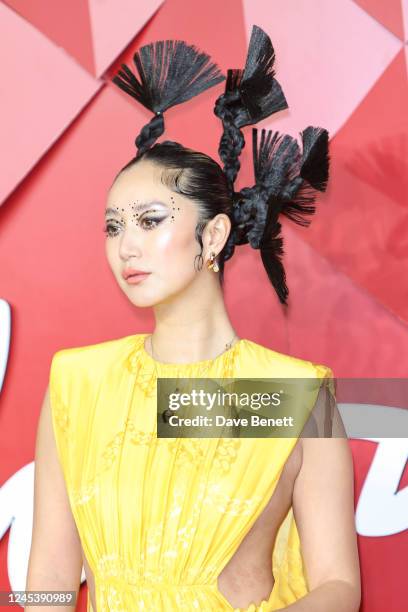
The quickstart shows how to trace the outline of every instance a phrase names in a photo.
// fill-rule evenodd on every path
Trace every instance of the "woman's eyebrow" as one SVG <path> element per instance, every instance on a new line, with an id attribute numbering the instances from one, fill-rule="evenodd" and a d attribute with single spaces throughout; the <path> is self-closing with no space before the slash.
<path id="1" fill-rule="evenodd" d="M 135 210 L 140 211 L 145 210 L 152 206 L 156 204 L 160 205 L 167 206 L 164 202 L 153 200 L 153 201 L 141 203 L 137 205 L 132 205 L 132 209 Z M 119 210 L 109 207 L 105 209 L 105 214 L 111 214 L 116 216 L 120 216 Z"/>

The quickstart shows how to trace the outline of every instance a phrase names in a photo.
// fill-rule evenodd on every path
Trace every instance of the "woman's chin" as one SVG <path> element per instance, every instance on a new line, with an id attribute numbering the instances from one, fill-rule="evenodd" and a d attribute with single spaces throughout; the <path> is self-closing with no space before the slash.
<path id="1" fill-rule="evenodd" d="M 125 287 L 124 292 L 129 300 L 134 306 L 142 308 L 146 308 L 155 306 L 163 300 L 162 296 L 156 295 L 152 295 L 152 293 L 146 292 L 137 288 L 131 289 Z"/>
<path id="2" fill-rule="evenodd" d="M 161 301 L 157 298 L 155 299 L 151 297 L 147 296 L 140 296 L 130 295 L 127 292 L 127 296 L 129 300 L 134 306 L 142 308 L 152 307 L 159 303 Z"/>
<path id="3" fill-rule="evenodd" d="M 166 287 L 156 288 L 155 290 L 151 287 L 143 286 L 143 283 L 132 285 L 128 284 L 124 285 L 120 284 L 122 290 L 133 305 L 142 308 L 153 307 L 159 304 L 166 303 L 168 304 L 175 300 L 184 290 L 186 286 L 184 285 L 173 287 L 172 288 Z"/>
<path id="4" fill-rule="evenodd" d="M 121 289 L 126 296 L 133 305 L 139 307 L 146 307 L 153 306 L 159 301 L 159 297 L 150 289 L 144 286 L 145 282 L 136 283 L 134 284 L 126 282 L 126 281 L 119 280 L 119 285 Z"/>

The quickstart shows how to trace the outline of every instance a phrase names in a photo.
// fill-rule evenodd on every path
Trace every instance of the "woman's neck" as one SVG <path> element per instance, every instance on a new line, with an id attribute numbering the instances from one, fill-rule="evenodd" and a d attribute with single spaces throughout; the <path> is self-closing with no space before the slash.
<path id="1" fill-rule="evenodd" d="M 228 342 L 233 346 L 239 338 L 229 318 L 225 305 L 221 289 L 216 288 L 206 299 L 200 301 L 196 299 L 183 303 L 179 300 L 157 305 L 154 309 L 156 323 L 154 330 L 146 343 L 146 349 L 154 359 L 164 362 L 195 362 L 214 358 L 228 348 Z"/>

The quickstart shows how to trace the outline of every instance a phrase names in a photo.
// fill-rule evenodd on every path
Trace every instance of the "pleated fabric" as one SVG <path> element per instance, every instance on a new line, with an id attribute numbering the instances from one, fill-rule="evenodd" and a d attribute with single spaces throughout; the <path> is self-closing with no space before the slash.
<path id="1" fill-rule="evenodd" d="M 201 611 L 268 612 L 289 605 L 307 594 L 308 586 L 297 527 L 291 506 L 278 532 L 272 556 L 274 585 L 269 597 L 246 608 L 233 608 L 217 587 L 217 578 L 271 498 L 287 459 L 298 438 L 157 438 L 156 377 L 215 377 L 327 377 L 332 375 L 330 368 L 280 353 L 243 338 L 215 359 L 183 364 L 157 362 L 145 351 L 144 342 L 148 334 L 137 334 L 97 344 L 59 350 L 52 357 L 49 382 L 54 434 L 70 502 L 85 556 L 94 576 L 96 611 L 92 608 L 88 590 L 87 612 L 135 612 Z"/>

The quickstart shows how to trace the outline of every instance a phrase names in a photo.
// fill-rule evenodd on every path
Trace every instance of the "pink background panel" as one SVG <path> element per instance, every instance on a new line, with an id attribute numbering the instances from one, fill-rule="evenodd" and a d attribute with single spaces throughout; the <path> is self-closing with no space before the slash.
<path id="1" fill-rule="evenodd" d="M 63 48 L 93 75 L 94 72 L 94 63 L 89 11 L 87 0 L 70 0 L 66 2 L 51 0 L 3 0 L 26 20 L 31 23 L 55 43 Z"/>
<path id="2" fill-rule="evenodd" d="M 164 0 L 151 0 L 145 3 L 138 0 L 71 0 L 67 2 L 50 2 L 46 0 L 37 0 L 33 2 L 27 2 L 23 0 L 5 0 L 5 2 L 59 46 L 63 48 L 94 76 L 100 76 L 128 43 L 129 43 L 162 3 Z"/>
<path id="3" fill-rule="evenodd" d="M 246 29 L 242 7 L 240 2 L 235 0 L 224 0 L 221 11 L 218 0 L 209 0 L 205 3 L 194 3 L 183 0 L 166 0 L 162 5 L 146 28 L 142 30 L 132 43 L 110 68 L 108 74 L 112 77 L 120 67 L 121 62 L 128 63 L 131 68 L 135 70 L 132 60 L 133 55 L 136 49 L 155 40 L 177 38 L 194 45 L 210 55 L 212 60 L 220 66 L 226 76 L 226 71 L 229 67 L 244 64 L 247 46 Z M 222 128 L 219 120 L 214 116 L 214 132 L 211 136 L 216 146 L 214 155 L 218 148 L 217 135 L 221 136 Z M 191 131 L 198 135 L 197 143 L 204 135 L 197 125 Z M 190 136 L 190 130 L 185 130 L 180 133 L 180 138 L 185 138 Z M 182 115 L 189 112 L 191 105 L 185 104 L 183 108 Z M 214 90 L 210 90 L 210 95 L 214 98 Z M 123 94 L 128 99 L 132 102 L 128 95 Z M 199 96 L 197 101 L 203 98 Z M 210 121 L 212 112 L 211 108 Z"/>
<path id="4" fill-rule="evenodd" d="M 401 0 L 402 4 L 402 9 L 404 28 L 404 37 L 405 41 L 408 41 L 408 0 Z"/>
<path id="5" fill-rule="evenodd" d="M 162 4 L 164 0 L 149 0 L 149 2 L 143 2 L 139 0 L 106 0 L 88 0 L 94 55 L 94 65 L 95 75 L 99 76 L 104 72 L 117 56 L 130 42 Z"/>
<path id="6" fill-rule="evenodd" d="M 261 25 L 271 37 L 276 53 L 277 78 L 283 88 L 289 105 L 289 109 L 272 118 L 265 120 L 265 126 L 295 135 L 308 125 L 321 125 L 327 128 L 332 136 L 338 131 L 402 47 L 403 43 L 351 0 L 272 0 L 243 0 L 248 37 L 254 24 Z"/>
<path id="7" fill-rule="evenodd" d="M 4 200 L 66 128 L 102 85 L 93 78 L 63 50 L 57 47 L 29 23 L 4 5 L 0 5 L 0 32 L 1 36 L 0 55 L 2 74 L 2 93 L 0 99 L 0 130 L 3 150 L 7 153 L 2 159 L 2 171 L 0 175 L 0 203 Z"/>
<path id="8" fill-rule="evenodd" d="M 408 285 L 406 278 L 408 239 L 407 161 L 408 157 L 408 84 L 406 76 L 405 53 L 401 51 L 342 129 L 331 142 L 332 176 L 327 194 L 328 203 L 314 221 L 305 238 L 318 250 L 325 255 L 341 270 L 347 274 L 401 320 L 408 324 Z"/>

